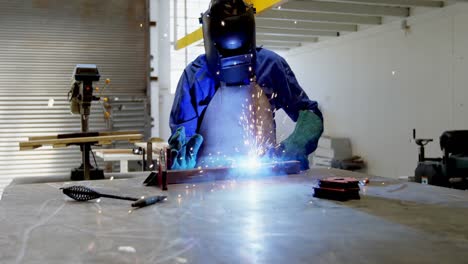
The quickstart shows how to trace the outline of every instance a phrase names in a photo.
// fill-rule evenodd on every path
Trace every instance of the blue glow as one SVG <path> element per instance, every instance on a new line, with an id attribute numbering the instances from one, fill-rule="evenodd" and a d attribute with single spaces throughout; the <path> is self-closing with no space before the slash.
<path id="1" fill-rule="evenodd" d="M 224 48 L 229 49 L 236 49 L 241 47 L 242 46 L 242 42 L 239 38 L 235 37 L 229 37 L 231 38 L 226 38 L 223 44 Z"/>
<path id="2" fill-rule="evenodd" d="M 256 178 L 271 175 L 272 173 L 272 169 L 275 163 L 277 163 L 272 160 L 266 159 L 259 156 L 251 153 L 250 155 L 237 157 L 234 162 L 232 168 L 234 169 L 233 174 L 235 177 L 244 178 Z"/>
<path id="3" fill-rule="evenodd" d="M 259 159 L 255 156 L 248 156 L 248 157 L 240 159 L 238 162 L 239 166 L 239 168 L 253 169 L 257 169 L 261 167 L 262 165 L 262 164 Z"/>

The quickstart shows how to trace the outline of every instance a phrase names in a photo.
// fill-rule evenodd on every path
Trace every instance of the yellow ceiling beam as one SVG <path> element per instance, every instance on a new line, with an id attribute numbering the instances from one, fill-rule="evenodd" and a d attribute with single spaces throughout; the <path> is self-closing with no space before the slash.
<path id="1" fill-rule="evenodd" d="M 201 27 L 196 30 L 192 32 L 178 40 L 177 40 L 175 48 L 177 50 L 184 48 L 203 38 L 203 34 L 202 29 Z"/>
<path id="2" fill-rule="evenodd" d="M 202 29 L 200 26 L 200 28 L 177 40 L 176 43 L 175 49 L 178 50 L 186 47 L 202 39 L 203 35 Z M 285 1 L 283 0 L 245 0 L 248 4 L 253 4 L 254 8 L 256 8 L 256 14 L 258 14 L 273 7 L 279 3 Z"/>
<path id="3" fill-rule="evenodd" d="M 253 5 L 256 10 L 256 13 L 257 15 L 264 11 L 265 11 L 273 7 L 277 4 L 281 2 L 286 2 L 283 0 L 245 0 L 245 2 Z"/>

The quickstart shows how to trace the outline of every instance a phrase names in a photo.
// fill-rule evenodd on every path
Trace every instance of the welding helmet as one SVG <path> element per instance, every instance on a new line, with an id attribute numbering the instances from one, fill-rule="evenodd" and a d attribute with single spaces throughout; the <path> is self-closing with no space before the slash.
<path id="1" fill-rule="evenodd" d="M 255 10 L 252 5 L 248 5 L 242 0 L 212 0 L 207 11 L 201 14 L 200 21 L 202 25 L 203 31 L 205 52 L 209 71 L 214 78 L 229 85 L 243 84 L 247 84 L 255 78 L 256 45 L 255 40 L 255 22 L 254 18 Z"/>

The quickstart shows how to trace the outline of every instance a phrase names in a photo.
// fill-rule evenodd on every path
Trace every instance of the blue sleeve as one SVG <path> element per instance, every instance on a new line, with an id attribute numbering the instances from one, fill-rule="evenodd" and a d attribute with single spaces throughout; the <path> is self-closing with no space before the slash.
<path id="1" fill-rule="evenodd" d="M 170 116 L 170 126 L 172 135 L 176 131 L 179 126 L 184 126 L 187 138 L 189 138 L 194 135 L 197 128 L 198 119 L 198 115 L 196 109 L 196 103 L 193 97 L 192 93 L 194 74 L 190 69 L 190 64 L 184 71 L 178 83 L 172 108 Z"/>
<path id="2" fill-rule="evenodd" d="M 265 49 L 261 49 L 257 54 L 260 60 L 257 60 L 258 66 L 257 76 L 259 76 L 259 83 L 263 86 L 271 88 L 273 93 L 277 93 L 277 96 L 270 100 L 271 104 L 277 109 L 283 109 L 294 122 L 296 122 L 299 115 L 299 111 L 304 110 L 309 110 L 313 112 L 323 120 L 322 114 L 318 107 L 318 103 L 316 101 L 310 100 L 305 92 L 299 84 L 292 70 L 284 58 L 273 52 Z"/>
<path id="3" fill-rule="evenodd" d="M 287 113 L 290 118 L 295 122 L 297 121 L 299 115 L 299 111 L 304 110 L 309 110 L 313 112 L 323 120 L 322 114 L 318 107 L 318 103 L 316 101 L 310 100 L 306 93 L 301 87 L 298 82 L 293 72 L 288 64 L 281 56 L 278 65 L 283 74 L 274 74 L 278 77 L 274 82 L 279 84 L 277 92 L 278 94 L 279 104 L 283 110 Z"/>

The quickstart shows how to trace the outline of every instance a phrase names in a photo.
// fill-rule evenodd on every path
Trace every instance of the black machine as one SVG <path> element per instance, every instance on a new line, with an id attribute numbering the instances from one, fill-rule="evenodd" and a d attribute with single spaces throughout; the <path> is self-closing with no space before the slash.
<path id="1" fill-rule="evenodd" d="M 95 136 L 99 136 L 99 132 L 89 132 L 88 124 L 91 107 L 91 102 L 99 100 L 98 97 L 93 96 L 93 82 L 99 81 L 100 75 L 96 65 L 88 64 L 78 64 L 75 68 L 73 75 L 74 80 L 69 94 L 69 98 L 72 114 L 81 114 L 81 133 L 61 135 L 58 137 L 65 138 Z M 75 180 L 104 179 L 104 171 L 93 167 L 90 162 L 91 145 L 93 145 L 98 142 L 75 143 L 80 146 L 82 154 L 82 165 L 71 172 L 71 180 Z"/>
<path id="2" fill-rule="evenodd" d="M 440 146 L 443 153 L 443 158 L 429 158 L 425 157 L 425 146 L 429 143 L 433 141 L 433 139 L 416 139 L 416 132 L 413 128 L 413 137 L 416 143 L 419 147 L 419 154 L 418 165 L 415 171 L 415 181 L 420 183 L 440 186 L 458 189 L 468 189 L 468 130 L 445 131 L 440 137 Z"/>

